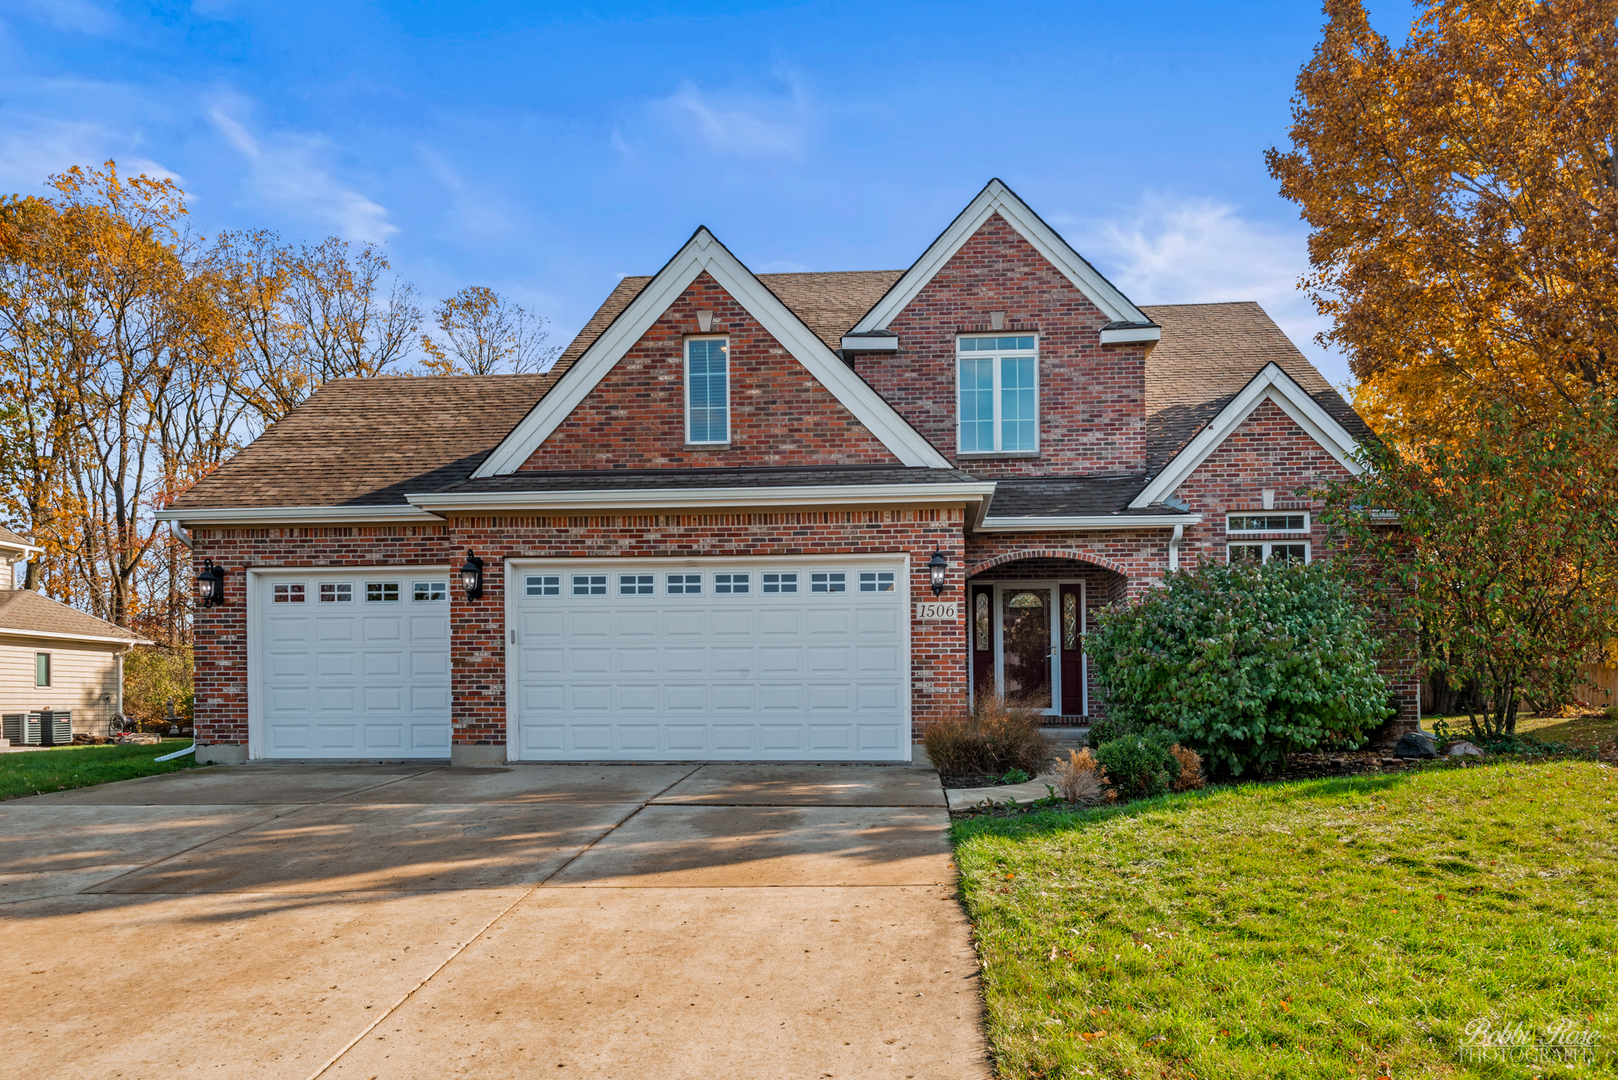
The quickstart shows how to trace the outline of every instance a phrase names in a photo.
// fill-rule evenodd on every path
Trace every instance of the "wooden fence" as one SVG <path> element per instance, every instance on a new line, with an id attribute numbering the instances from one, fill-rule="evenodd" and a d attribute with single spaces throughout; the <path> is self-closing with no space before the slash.
<path id="1" fill-rule="evenodd" d="M 1585 666 L 1581 671 L 1581 680 L 1574 688 L 1574 696 L 1581 702 L 1599 709 L 1618 703 L 1618 669 L 1607 665 L 1596 664 Z"/>

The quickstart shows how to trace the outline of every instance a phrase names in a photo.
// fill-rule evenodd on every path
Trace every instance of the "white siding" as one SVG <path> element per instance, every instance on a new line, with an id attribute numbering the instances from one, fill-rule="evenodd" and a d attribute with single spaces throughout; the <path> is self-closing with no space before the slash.
<path id="1" fill-rule="evenodd" d="M 34 639 L 13 635 L 0 636 L 0 713 L 38 711 L 46 707 L 59 711 L 72 710 L 74 732 L 105 734 L 119 705 L 118 664 L 119 645 L 100 646 L 50 639 Z M 51 653 L 51 687 L 35 687 L 35 654 L 41 652 Z"/>

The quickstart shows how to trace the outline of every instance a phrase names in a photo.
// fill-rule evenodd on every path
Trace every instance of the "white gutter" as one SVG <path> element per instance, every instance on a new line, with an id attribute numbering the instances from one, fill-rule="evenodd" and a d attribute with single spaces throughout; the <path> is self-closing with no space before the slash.
<path id="1" fill-rule="evenodd" d="M 1104 345 L 1130 343 L 1155 342 L 1161 340 L 1161 327 L 1134 327 L 1130 328 L 1104 329 L 1100 332 L 1100 343 Z"/>
<path id="2" fill-rule="evenodd" d="M 417 494 L 405 496 L 414 505 L 441 514 L 457 511 L 483 512 L 505 510 L 593 510 L 704 507 L 779 507 L 783 506 L 918 503 L 942 503 L 962 501 L 988 501 L 996 490 L 993 482 L 956 482 L 933 484 L 827 485 L 805 486 L 676 489 Z"/>
<path id="3" fill-rule="evenodd" d="M 336 523 L 359 524 L 442 524 L 442 519 L 412 505 L 387 505 L 354 507 L 332 506 L 303 506 L 236 508 L 217 508 L 159 511 L 155 516 L 159 521 L 184 522 L 187 526 L 239 524 L 246 525 Z"/>
<path id="4" fill-rule="evenodd" d="M 1069 531 L 1078 530 L 1119 530 L 1175 528 L 1177 532 L 1186 526 L 1201 524 L 1202 514 L 1144 515 L 1109 514 L 1092 516 L 1006 517 L 985 517 L 978 527 L 978 531 L 995 532 Z"/>
<path id="5" fill-rule="evenodd" d="M 7 626 L 0 626 L 0 635 L 105 643 L 114 643 L 131 647 L 154 644 L 150 639 L 130 638 L 54 632 Z"/>

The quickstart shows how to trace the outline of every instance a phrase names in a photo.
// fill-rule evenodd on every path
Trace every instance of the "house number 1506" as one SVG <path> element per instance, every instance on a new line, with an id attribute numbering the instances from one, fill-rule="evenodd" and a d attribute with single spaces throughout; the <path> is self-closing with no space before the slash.
<path id="1" fill-rule="evenodd" d="M 915 618 L 919 620 L 953 620 L 957 618 L 957 604 L 953 602 L 916 602 L 915 607 Z"/>

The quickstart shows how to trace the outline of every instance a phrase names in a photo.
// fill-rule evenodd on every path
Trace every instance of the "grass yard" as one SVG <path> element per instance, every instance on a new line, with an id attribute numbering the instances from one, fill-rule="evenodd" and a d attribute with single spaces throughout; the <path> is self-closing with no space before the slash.
<path id="1" fill-rule="evenodd" d="M 0 754 L 0 800 L 71 789 L 195 767 L 195 757 L 190 755 L 160 764 L 153 759 L 190 745 L 190 739 L 171 739 L 157 745 L 81 746 Z"/>
<path id="2" fill-rule="evenodd" d="M 990 1037 L 1001 1077 L 1257 1078 L 1618 1076 L 1618 770 L 1590 761 L 1552 761 L 1427 770 L 1403 774 L 1210 789 L 1106 810 L 963 820 L 953 827 L 963 894 L 978 937 Z M 1456 1059 L 1469 1022 L 1479 1017 L 1536 1030 L 1562 1018 L 1597 1034 L 1595 1065 L 1468 1064 Z"/>
<path id="3" fill-rule="evenodd" d="M 1521 736 L 1531 736 L 1546 742 L 1562 743 L 1581 749 L 1594 750 L 1618 740 L 1618 721 L 1599 714 L 1589 714 L 1572 717 L 1553 715 L 1542 717 L 1531 713 L 1518 716 L 1517 732 Z M 1445 718 L 1423 717 L 1422 728 L 1432 734 L 1435 719 L 1445 719 L 1455 738 L 1471 739 L 1467 715 L 1462 714 Z"/>

